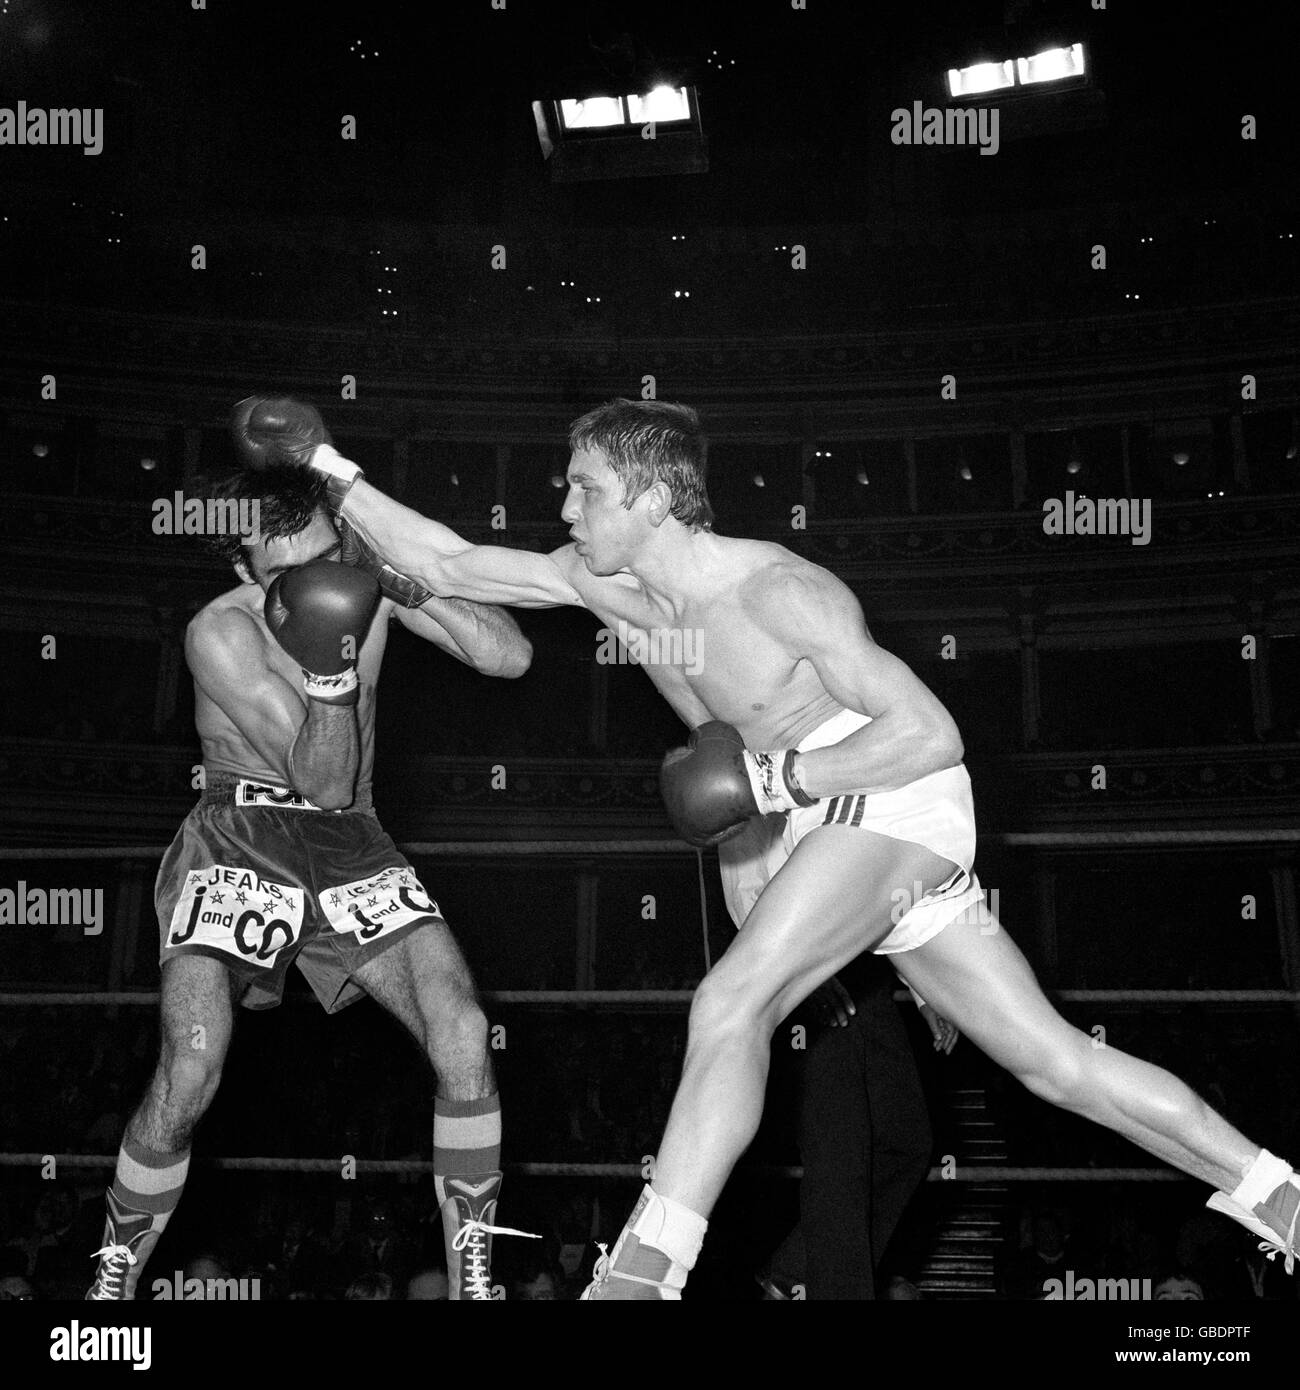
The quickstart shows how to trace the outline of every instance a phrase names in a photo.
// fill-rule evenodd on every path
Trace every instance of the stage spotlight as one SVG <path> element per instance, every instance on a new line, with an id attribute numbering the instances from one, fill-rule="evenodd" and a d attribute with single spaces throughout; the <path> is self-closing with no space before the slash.
<path id="1" fill-rule="evenodd" d="M 1067 47 L 1049 49 L 1027 58 L 1016 58 L 1017 77 L 1022 85 L 1058 81 L 1070 78 L 1079 78 L 1085 76 L 1085 62 L 1082 44 L 1076 43 Z"/>
<path id="2" fill-rule="evenodd" d="M 1014 87 L 1015 80 L 1012 62 L 1008 60 L 1000 62 L 986 62 L 959 69 L 948 69 L 947 76 L 950 97 L 955 98 L 981 94 L 986 92 Z"/>

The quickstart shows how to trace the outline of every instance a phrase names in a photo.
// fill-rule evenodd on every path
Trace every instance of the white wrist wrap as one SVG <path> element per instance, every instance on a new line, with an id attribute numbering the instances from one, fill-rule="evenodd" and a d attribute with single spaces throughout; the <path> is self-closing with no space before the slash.
<path id="1" fill-rule="evenodd" d="M 309 697 L 324 699 L 348 693 L 356 689 L 358 685 L 356 668 L 349 668 L 343 672 L 333 675 L 319 675 L 303 670 L 305 690 Z"/>
<path id="2" fill-rule="evenodd" d="M 790 769 L 796 749 L 778 749 L 756 752 L 745 750 L 743 757 L 750 783 L 760 814 L 790 811 L 799 807 L 813 805 L 816 801 L 794 786 Z"/>
<path id="3" fill-rule="evenodd" d="M 342 457 L 332 445 L 322 444 L 317 446 L 311 457 L 310 465 L 313 469 L 346 482 L 352 482 L 363 473 L 358 465 Z"/>

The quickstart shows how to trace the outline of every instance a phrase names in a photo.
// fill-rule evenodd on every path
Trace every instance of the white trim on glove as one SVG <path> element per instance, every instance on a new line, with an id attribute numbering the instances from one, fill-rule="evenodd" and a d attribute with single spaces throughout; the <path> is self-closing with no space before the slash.
<path id="1" fill-rule="evenodd" d="M 752 752 L 744 749 L 743 760 L 759 814 L 783 813 L 801 807 L 814 805 L 816 799 L 806 795 L 794 780 L 793 759 L 798 750 L 791 748 Z"/>
<path id="2" fill-rule="evenodd" d="M 303 670 L 304 688 L 310 698 L 326 699 L 349 693 L 357 689 L 359 682 L 355 666 L 335 675 L 319 675 Z"/>
<path id="3" fill-rule="evenodd" d="M 356 481 L 363 471 L 357 464 L 344 458 L 332 445 L 323 443 L 317 446 L 311 457 L 309 466 L 315 470 L 349 483 Z"/>

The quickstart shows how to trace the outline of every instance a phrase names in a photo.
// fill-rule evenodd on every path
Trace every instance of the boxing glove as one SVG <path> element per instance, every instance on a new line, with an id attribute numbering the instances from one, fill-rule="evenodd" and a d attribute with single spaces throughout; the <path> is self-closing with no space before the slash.
<path id="1" fill-rule="evenodd" d="M 356 705 L 360 689 L 356 672 L 357 659 L 381 598 L 378 585 L 372 576 L 330 560 L 318 560 L 279 575 L 267 589 L 264 612 L 267 625 L 279 645 L 302 666 L 306 692 L 310 698 L 334 705 Z"/>
<path id="2" fill-rule="evenodd" d="M 793 778 L 793 762 L 797 749 L 755 753 L 747 751 L 739 732 L 723 721 L 710 721 L 692 731 L 687 746 L 668 751 L 662 763 L 660 774 L 661 791 L 669 816 L 682 838 L 699 847 L 715 845 L 737 833 L 751 816 L 815 804 L 815 799 L 805 795 Z"/>
<path id="3" fill-rule="evenodd" d="M 341 457 L 333 447 L 330 436 L 318 411 L 310 404 L 291 399 L 252 396 L 240 401 L 233 409 L 230 427 L 237 454 L 246 468 L 257 472 L 270 467 L 303 467 L 327 476 L 326 491 L 331 510 L 337 514 L 353 482 L 364 475 L 357 465 Z"/>
<path id="4" fill-rule="evenodd" d="M 417 608 L 435 596 L 433 592 L 384 562 L 364 538 L 341 516 L 335 516 L 334 525 L 343 545 L 339 557 L 342 563 L 359 569 L 375 578 L 383 595 L 405 608 Z"/>

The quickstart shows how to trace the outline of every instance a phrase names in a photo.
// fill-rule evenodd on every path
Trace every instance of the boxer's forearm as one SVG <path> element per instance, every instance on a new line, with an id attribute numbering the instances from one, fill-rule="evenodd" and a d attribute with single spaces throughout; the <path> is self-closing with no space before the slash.
<path id="1" fill-rule="evenodd" d="M 506 547 L 474 545 L 450 528 L 394 501 L 361 479 L 349 489 L 341 513 L 392 567 L 440 595 L 456 597 L 480 603 L 540 607 L 582 602 L 546 555 Z"/>
<path id="2" fill-rule="evenodd" d="M 344 809 L 353 802 L 359 763 L 359 732 L 356 706 L 340 706 L 309 698 L 307 715 L 289 751 L 287 763 L 291 786 L 322 809 Z"/>
<path id="3" fill-rule="evenodd" d="M 469 542 L 441 523 L 428 518 L 396 501 L 362 479 L 358 479 L 347 492 L 341 513 L 371 544 L 390 565 L 437 593 L 448 593 L 441 566 L 451 556 L 472 548 Z"/>
<path id="4" fill-rule="evenodd" d="M 796 781 L 806 794 L 816 799 L 853 792 L 880 792 L 892 790 L 960 762 L 964 753 L 959 739 L 955 745 L 946 731 L 916 720 L 904 713 L 885 712 L 835 745 L 799 753 L 794 762 Z"/>

